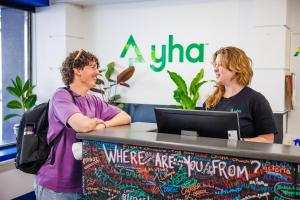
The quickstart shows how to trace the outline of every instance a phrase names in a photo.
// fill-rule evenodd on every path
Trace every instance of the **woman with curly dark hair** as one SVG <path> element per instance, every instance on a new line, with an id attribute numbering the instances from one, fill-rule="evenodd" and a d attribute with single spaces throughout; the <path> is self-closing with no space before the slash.
<path id="1" fill-rule="evenodd" d="M 48 115 L 49 127 L 47 138 L 49 144 L 60 132 L 61 136 L 56 146 L 55 153 L 55 163 L 50 163 L 53 154 L 51 152 L 48 158 L 38 172 L 36 177 L 35 190 L 37 199 L 61 199 L 80 199 L 82 194 L 82 160 L 75 160 L 72 151 L 72 145 L 77 142 L 76 136 L 76 132 L 86 132 L 94 130 L 100 130 L 109 127 L 131 123 L 131 119 L 129 115 L 114 106 L 110 105 L 93 95 L 88 94 L 88 91 L 95 86 L 97 78 L 99 74 L 99 62 L 96 56 L 84 50 L 79 51 L 75 51 L 69 54 L 63 63 L 61 69 L 62 80 L 69 90 L 62 88 L 57 89 L 49 103 L 49 111 Z"/>

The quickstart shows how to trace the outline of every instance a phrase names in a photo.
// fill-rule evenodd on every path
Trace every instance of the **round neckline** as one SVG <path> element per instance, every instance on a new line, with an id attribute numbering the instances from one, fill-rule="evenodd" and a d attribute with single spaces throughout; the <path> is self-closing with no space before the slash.
<path id="1" fill-rule="evenodd" d="M 75 97 L 81 97 L 85 98 L 88 94 L 88 93 L 84 96 L 82 96 L 79 94 L 70 89 L 69 89 L 72 93 L 74 96 Z"/>
<path id="2" fill-rule="evenodd" d="M 74 95 L 76 97 L 85 97 L 83 96 L 82 96 L 71 90 L 71 91 Z"/>
<path id="3" fill-rule="evenodd" d="M 242 93 L 247 87 L 246 85 L 245 87 L 236 94 L 232 96 L 227 98 L 222 96 L 222 99 L 228 101 L 236 97 Z"/>

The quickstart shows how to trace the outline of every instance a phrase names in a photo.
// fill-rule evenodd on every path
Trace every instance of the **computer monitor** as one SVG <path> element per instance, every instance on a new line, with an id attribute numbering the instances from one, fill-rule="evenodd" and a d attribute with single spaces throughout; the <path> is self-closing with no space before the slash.
<path id="1" fill-rule="evenodd" d="M 233 112 L 217 111 L 193 110 L 172 109 L 168 108 L 155 108 L 155 113 L 158 130 L 159 133 L 182 134 L 186 132 L 194 132 L 198 134 L 196 136 L 228 139 L 240 139 L 240 130 L 239 126 L 238 113 Z"/>

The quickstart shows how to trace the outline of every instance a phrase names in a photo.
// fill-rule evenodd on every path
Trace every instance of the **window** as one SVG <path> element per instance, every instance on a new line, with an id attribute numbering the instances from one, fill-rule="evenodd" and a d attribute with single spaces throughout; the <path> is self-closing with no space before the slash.
<path id="1" fill-rule="evenodd" d="M 16 113 L 17 110 L 12 110 L 7 108 L 6 106 L 9 101 L 13 99 L 13 96 L 6 91 L 6 87 L 11 84 L 11 80 L 15 78 L 17 75 L 20 76 L 23 81 L 30 78 L 29 69 L 29 64 L 30 60 L 29 56 L 30 48 L 29 38 L 30 34 L 30 22 L 31 12 L 3 6 L 0 6 L 0 115 L 1 119 L 0 128 L 0 146 L 6 145 L 10 143 L 14 143 L 16 141 L 16 137 L 13 132 L 13 125 L 19 123 L 20 118 L 16 117 L 6 121 L 3 121 L 3 116 L 10 113 Z"/>

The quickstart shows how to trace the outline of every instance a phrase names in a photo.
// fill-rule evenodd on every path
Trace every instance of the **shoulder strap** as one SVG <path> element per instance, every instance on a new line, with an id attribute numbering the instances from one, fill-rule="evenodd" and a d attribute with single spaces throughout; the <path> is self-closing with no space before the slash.
<path id="1" fill-rule="evenodd" d="M 51 141 L 49 145 L 51 149 L 51 159 L 50 164 L 53 165 L 55 161 L 55 153 L 57 145 L 62 136 L 62 133 L 66 127 L 65 125 L 64 127 L 55 138 Z M 74 103 L 75 104 L 76 104 L 74 95 L 73 94 L 70 88 L 69 87 L 65 87 L 62 89 L 64 89 L 69 92 L 69 93 L 71 96 Z M 53 150 L 52 148 L 53 146 Z"/>
<path id="2" fill-rule="evenodd" d="M 74 103 L 75 104 L 76 104 L 74 95 L 73 94 L 73 93 L 69 87 L 64 87 L 63 89 L 67 90 L 71 96 Z"/>

